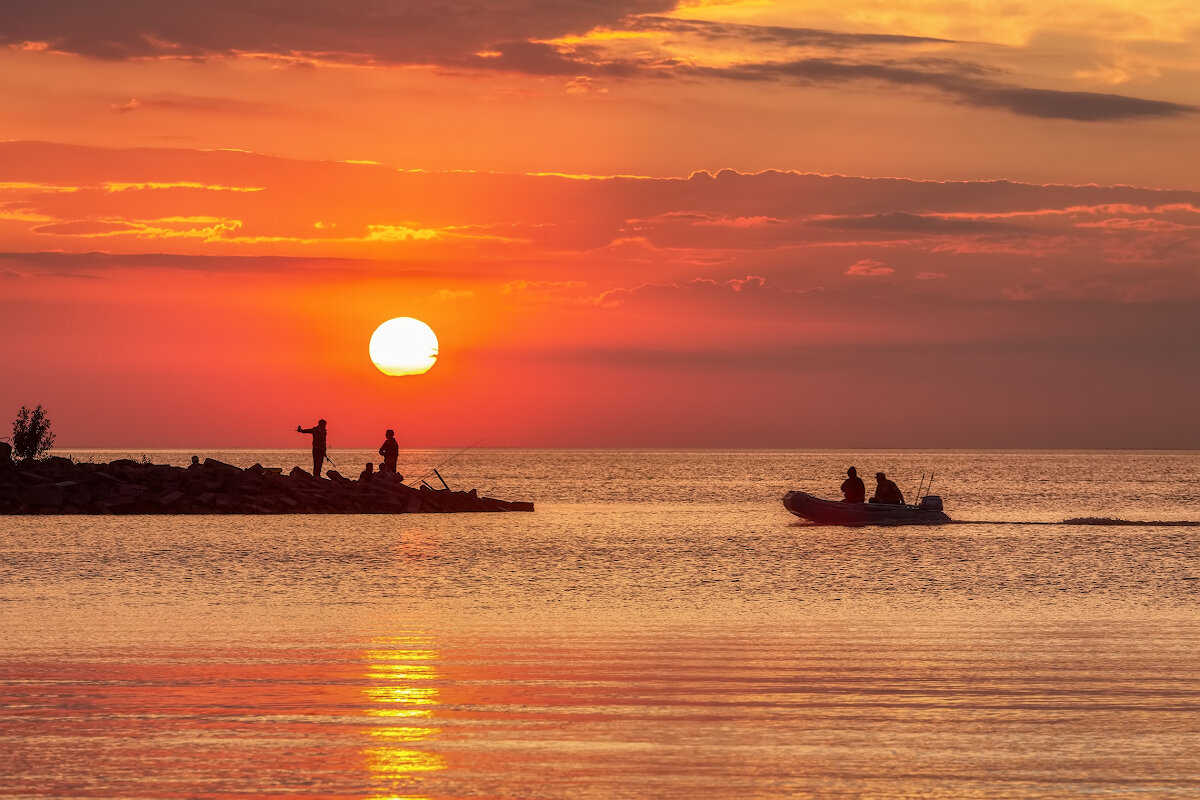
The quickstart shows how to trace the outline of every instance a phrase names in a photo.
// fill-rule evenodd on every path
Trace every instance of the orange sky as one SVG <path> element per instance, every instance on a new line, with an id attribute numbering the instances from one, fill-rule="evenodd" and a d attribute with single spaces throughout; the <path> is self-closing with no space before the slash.
<path id="1" fill-rule="evenodd" d="M 1000 9 L 929 2 L 691 2 L 615 0 L 593 3 L 206 0 L 175 5 L 139 0 L 55 0 L 0 9 L 0 340 L 5 346 L 0 416 L 43 403 L 64 447 L 304 447 L 293 427 L 327 417 L 333 447 L 371 446 L 391 426 L 405 446 L 461 446 L 481 437 L 498 446 L 997 447 L 1200 447 L 1195 411 L 1200 288 L 1200 10 L 1182 2 L 1012 2 Z M 439 334 L 442 358 L 427 376 L 386 378 L 369 363 L 366 345 L 375 326 L 397 315 L 421 318 Z"/>

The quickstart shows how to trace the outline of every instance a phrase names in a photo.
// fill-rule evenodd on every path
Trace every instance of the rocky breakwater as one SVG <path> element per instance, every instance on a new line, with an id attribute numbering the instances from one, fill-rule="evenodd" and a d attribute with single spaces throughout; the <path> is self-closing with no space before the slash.
<path id="1" fill-rule="evenodd" d="M 327 478 L 316 477 L 298 467 L 283 475 L 282 470 L 256 465 L 243 469 L 210 458 L 186 468 L 145 463 L 124 459 L 106 463 L 78 463 L 66 458 L 56 457 L 0 465 L 0 514 L 219 514 L 424 513 L 534 511 L 533 503 L 506 501 L 480 496 L 475 489 L 467 492 L 407 487 L 392 476 L 378 475 L 369 480 L 350 480 L 332 471 Z"/>

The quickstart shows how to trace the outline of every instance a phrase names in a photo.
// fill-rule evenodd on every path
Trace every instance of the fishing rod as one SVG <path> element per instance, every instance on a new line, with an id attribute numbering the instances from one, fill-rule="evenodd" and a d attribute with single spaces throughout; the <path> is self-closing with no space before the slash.
<path id="1" fill-rule="evenodd" d="M 462 454 L 478 445 L 489 437 L 485 436 L 460 450 L 434 467 L 433 469 L 415 480 L 418 482 L 426 484 L 424 479 L 436 474 L 440 480 L 441 478 L 438 470 L 446 465 Z M 444 479 L 442 479 L 443 485 L 446 485 Z"/>

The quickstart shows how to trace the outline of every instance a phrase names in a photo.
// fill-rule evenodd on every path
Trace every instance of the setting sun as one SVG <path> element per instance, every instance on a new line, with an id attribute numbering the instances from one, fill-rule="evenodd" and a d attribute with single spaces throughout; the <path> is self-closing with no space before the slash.
<path id="1" fill-rule="evenodd" d="M 436 362 L 438 354 L 438 341 L 432 329 L 420 320 L 408 317 L 393 318 L 379 326 L 372 335 L 369 347 L 370 358 L 382 373 L 392 376 L 414 375 L 426 373 Z"/>

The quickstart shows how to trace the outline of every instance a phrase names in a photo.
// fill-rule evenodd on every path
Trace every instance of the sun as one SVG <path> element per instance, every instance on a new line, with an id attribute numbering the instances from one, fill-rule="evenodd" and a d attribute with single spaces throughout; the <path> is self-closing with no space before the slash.
<path id="1" fill-rule="evenodd" d="M 377 328 L 370 339 L 369 354 L 376 367 L 385 374 L 391 376 L 415 375 L 425 373 L 434 365 L 438 356 L 438 340 L 432 329 L 422 321 L 407 316 L 386 321 Z"/>

